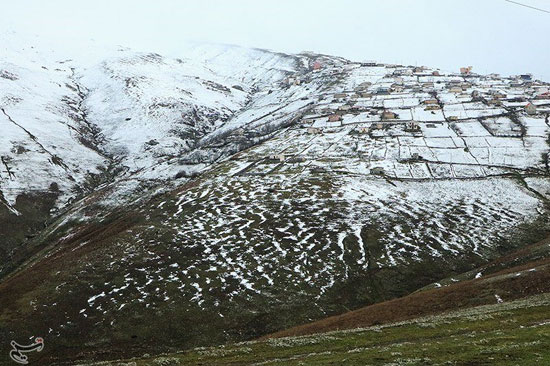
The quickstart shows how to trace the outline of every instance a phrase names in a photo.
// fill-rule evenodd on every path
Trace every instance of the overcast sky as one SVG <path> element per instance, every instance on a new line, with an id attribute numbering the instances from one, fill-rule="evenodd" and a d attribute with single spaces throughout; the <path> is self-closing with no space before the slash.
<path id="1" fill-rule="evenodd" d="M 100 43 L 123 45 L 138 49 L 180 56 L 179 47 L 185 40 L 225 43 L 264 48 L 285 52 L 314 51 L 342 56 L 354 60 L 372 60 L 439 67 L 445 70 L 455 70 L 461 66 L 474 65 L 474 71 L 482 73 L 498 72 L 506 75 L 530 72 L 550 82 L 550 14 L 523 7 L 501 0 L 240 0 L 96 0 L 92 1 L 62 0 L 0 0 L 1 10 L 0 30 L 7 29 L 23 33 L 39 34 L 51 38 L 73 42 L 82 39 L 93 39 Z M 550 10 L 550 0 L 517 0 L 523 3 Z"/>

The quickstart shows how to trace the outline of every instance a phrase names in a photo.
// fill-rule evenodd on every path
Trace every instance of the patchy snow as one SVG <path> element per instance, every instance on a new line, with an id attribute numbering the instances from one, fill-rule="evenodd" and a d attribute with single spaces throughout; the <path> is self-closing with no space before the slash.
<path id="1" fill-rule="evenodd" d="M 102 266 L 125 277 L 94 289 L 87 306 L 103 312 L 127 309 L 133 301 L 150 308 L 158 301 L 220 307 L 211 290 L 220 290 L 229 301 L 269 293 L 273 288 L 319 300 L 334 286 L 368 269 L 404 266 L 427 259 L 458 258 L 465 254 L 484 256 L 522 224 L 533 222 L 544 211 L 543 198 L 549 199 L 548 181 L 549 123 L 544 113 L 529 115 L 514 98 L 533 99 L 533 86 L 512 87 L 513 79 L 492 80 L 478 74 L 466 79 L 456 74 L 418 76 L 411 68 L 392 65 L 366 66 L 330 56 L 290 55 L 231 46 L 192 44 L 183 46 L 180 56 L 170 57 L 126 49 L 102 50 L 95 48 L 88 59 L 33 48 L 37 40 L 18 42 L 11 40 L 4 42 L 6 51 L 0 58 L 0 125 L 0 203 L 16 214 L 15 201 L 21 193 L 61 191 L 60 207 L 87 189 L 102 190 L 97 200 L 121 207 L 136 198 L 142 200 L 171 191 L 152 206 L 135 204 L 148 220 L 160 217 L 162 225 L 150 223 L 131 229 L 131 243 L 116 243 L 124 250 L 122 258 L 109 258 Z M 82 212 L 90 202 L 79 199 L 57 227 L 87 217 Z M 314 73 L 306 67 L 315 57 L 323 57 L 323 70 Z M 90 188 L 84 183 L 99 174 L 115 175 Z M 493 99 L 494 82 L 510 96 L 500 102 Z M 340 114 L 343 120 L 329 123 L 328 115 Z M 387 110 L 397 113 L 397 119 L 382 115 Z"/>

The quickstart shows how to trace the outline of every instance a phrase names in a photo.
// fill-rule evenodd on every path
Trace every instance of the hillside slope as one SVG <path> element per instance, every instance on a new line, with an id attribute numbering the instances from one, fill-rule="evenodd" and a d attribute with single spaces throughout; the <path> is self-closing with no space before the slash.
<path id="1" fill-rule="evenodd" d="M 422 317 L 407 321 L 345 331 L 337 331 L 307 336 L 272 339 L 260 342 L 245 342 L 214 348 L 198 348 L 185 352 L 110 362 L 80 364 L 85 366 L 100 365 L 230 365 L 332 365 L 336 364 L 355 365 L 439 365 L 444 364 L 465 365 L 544 365 L 550 361 L 550 353 L 545 345 L 549 342 L 550 310 L 548 294 L 500 304 L 486 305 L 435 316 Z"/>
<path id="2" fill-rule="evenodd" d="M 5 113 L 0 121 L 10 134 L 0 135 L 3 163 L 0 170 L 2 199 L 0 233 L 9 239 L 0 242 L 0 343 L 40 335 L 50 344 L 42 355 L 44 362 L 72 362 L 78 359 L 107 359 L 172 351 L 253 339 L 291 327 L 407 295 L 436 282 L 468 272 L 548 236 L 550 102 L 547 83 L 513 77 L 447 73 L 433 68 L 351 62 L 337 57 L 307 53 L 292 55 L 229 46 L 190 45 L 178 60 L 122 48 L 94 51 L 90 60 L 24 46 L 22 42 L 5 43 L 15 51 L 1 63 L 0 98 Z"/>
<path id="3" fill-rule="evenodd" d="M 139 193 L 153 185 L 175 186 L 173 180 L 195 175 L 212 163 L 259 141 L 288 119 L 287 115 L 295 112 L 309 103 L 305 88 L 268 90 L 281 83 L 286 75 L 307 70 L 308 58 L 229 46 L 205 45 L 186 45 L 183 59 L 169 59 L 157 54 L 136 52 L 124 48 L 104 49 L 91 44 L 87 53 L 66 54 L 39 40 L 11 34 L 0 37 L 5 49 L 0 62 L 0 120 L 2 124 L 2 140 L 0 172 L 0 218 L 11 225 L 2 225 L 1 232 L 6 238 L 0 244 L 0 274 L 7 273 L 34 249 L 31 242 L 51 220 L 69 208 L 74 201 L 84 197 L 100 186 L 116 183 L 118 193 L 111 207 L 133 201 L 132 192 Z M 260 131 L 247 128 L 246 134 L 234 132 L 250 121 L 249 117 L 242 118 L 252 107 L 265 114 L 281 109 L 278 103 L 283 98 L 288 105 L 272 123 L 272 127 Z"/>
<path id="4" fill-rule="evenodd" d="M 282 331 L 268 336 L 273 338 L 321 333 L 338 330 L 359 328 L 405 320 L 487 304 L 507 302 L 525 298 L 550 292 L 550 238 L 521 250 L 507 255 L 476 270 L 477 274 L 475 279 L 457 282 L 453 277 L 443 288 L 439 282 L 431 289 L 426 289 L 398 299 L 373 305 L 347 313 L 302 326 Z M 488 269 L 497 267 L 502 269 L 493 272 Z"/>
<path id="5" fill-rule="evenodd" d="M 273 334 L 256 341 L 229 344 L 220 347 L 202 348 L 154 357 L 137 358 L 132 360 L 137 365 L 169 364 L 174 365 L 255 365 L 259 364 L 312 365 L 337 364 L 356 365 L 385 365 L 389 364 L 434 365 L 450 363 L 458 365 L 531 365 L 544 364 L 550 360 L 545 344 L 549 341 L 549 316 L 550 238 L 503 257 L 476 270 L 479 275 L 499 266 L 502 270 L 465 282 L 451 283 L 443 287 L 437 283 L 434 289 L 420 291 L 406 297 L 374 305 L 358 310 Z M 117 365 L 125 361 L 107 362 L 106 365 Z"/>

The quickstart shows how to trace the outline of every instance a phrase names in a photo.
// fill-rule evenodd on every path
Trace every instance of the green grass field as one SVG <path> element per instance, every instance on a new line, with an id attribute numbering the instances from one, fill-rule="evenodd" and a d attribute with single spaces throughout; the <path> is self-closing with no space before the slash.
<path id="1" fill-rule="evenodd" d="M 494 365 L 506 366 L 550 365 L 550 293 L 512 302 L 478 307 L 436 316 L 426 317 L 404 322 L 349 331 L 338 331 L 310 336 L 269 339 L 265 341 L 240 343 L 223 347 L 198 348 L 188 352 L 165 355 L 158 357 L 99 363 L 103 365 L 135 366 L 156 365 L 318 365 Z"/>

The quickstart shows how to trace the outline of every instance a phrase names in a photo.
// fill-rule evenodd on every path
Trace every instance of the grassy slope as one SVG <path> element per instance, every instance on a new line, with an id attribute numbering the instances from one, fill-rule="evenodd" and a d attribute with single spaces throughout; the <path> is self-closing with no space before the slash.
<path id="1" fill-rule="evenodd" d="M 203 348 L 184 353 L 167 355 L 161 357 L 129 360 L 101 364 L 106 365 L 259 365 L 470 365 L 546 365 L 550 363 L 550 348 L 546 347 L 550 341 L 550 294 L 543 294 L 512 302 L 494 305 L 487 305 L 443 315 L 419 318 L 414 320 L 348 331 L 338 331 L 316 335 L 273 339 L 256 342 L 249 342 L 217 348 Z"/>
<path id="2" fill-rule="evenodd" d="M 486 274 L 480 278 L 457 282 L 435 289 L 424 289 L 406 297 L 374 305 L 352 312 L 274 334 L 259 341 L 236 344 L 214 348 L 199 348 L 192 351 L 152 358 L 136 359 L 105 364 L 110 365 L 232 365 L 261 364 L 308 365 L 340 364 L 355 365 L 546 365 L 550 360 L 550 350 L 546 346 L 550 340 L 550 238 L 496 260 L 478 269 Z M 495 295 L 504 300 L 501 304 Z"/>

